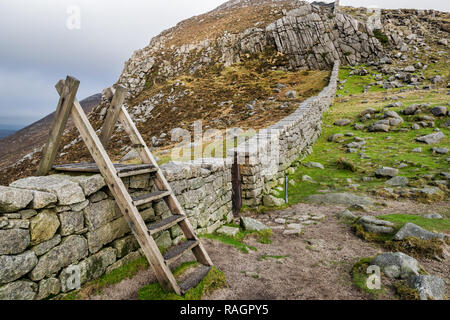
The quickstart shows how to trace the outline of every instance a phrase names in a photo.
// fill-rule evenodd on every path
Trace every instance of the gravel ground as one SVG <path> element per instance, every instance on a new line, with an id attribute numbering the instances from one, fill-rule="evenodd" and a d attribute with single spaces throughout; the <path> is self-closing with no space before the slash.
<path id="1" fill-rule="evenodd" d="M 216 241 L 201 239 L 216 266 L 225 273 L 228 284 L 227 288 L 217 290 L 204 298 L 213 300 L 242 299 L 320 300 L 324 299 L 349 300 L 374 299 L 352 285 L 350 272 L 352 265 L 362 257 L 373 255 L 384 250 L 380 247 L 357 238 L 350 230 L 349 226 L 336 218 L 335 214 L 344 210 L 345 206 L 329 205 L 313 205 L 300 203 L 284 210 L 268 212 L 254 217 L 272 226 L 276 226 L 273 220 L 281 215 L 298 214 L 324 214 L 325 218 L 315 224 L 304 226 L 302 235 L 283 235 L 281 229 L 275 229 L 271 244 L 262 244 L 253 238 L 246 239 L 246 243 L 257 248 L 257 251 L 251 251 L 247 254 L 241 253 L 235 248 Z M 120 300 L 137 299 L 137 290 L 155 279 L 151 270 L 140 271 L 136 276 L 104 289 L 102 294 L 89 299 L 115 299 Z M 431 205 L 420 204 L 412 201 L 384 201 L 385 205 L 374 211 L 359 214 L 380 214 L 401 213 L 420 214 L 438 211 L 448 207 L 449 203 L 438 203 Z M 442 262 L 420 259 L 419 262 L 432 274 L 441 276 L 450 284 L 450 257 Z M 262 255 L 287 256 L 281 259 L 259 259 Z M 193 260 L 192 256 L 187 256 L 178 262 Z"/>

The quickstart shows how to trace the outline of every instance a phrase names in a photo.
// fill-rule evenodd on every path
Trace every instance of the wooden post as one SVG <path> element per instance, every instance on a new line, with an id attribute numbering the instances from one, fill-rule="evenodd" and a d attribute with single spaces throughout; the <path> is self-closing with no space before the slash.
<path id="1" fill-rule="evenodd" d="M 118 120 L 119 114 L 124 101 L 125 100 L 126 90 L 123 86 L 118 86 L 116 90 L 109 109 L 100 135 L 100 140 L 104 147 L 107 148 L 111 136 L 115 125 Z"/>
<path id="2" fill-rule="evenodd" d="M 35 175 L 42 176 L 47 175 L 49 171 L 50 171 L 56 157 L 63 133 L 73 105 L 80 82 L 75 78 L 68 76 L 65 81 L 61 89 L 61 94 L 56 112 L 50 129 L 48 141 L 43 150 L 40 165 Z M 63 83 L 59 82 L 56 86 L 60 86 Z"/>
<path id="3" fill-rule="evenodd" d="M 234 217 L 239 216 L 240 209 L 242 208 L 242 186 L 241 181 L 240 166 L 238 162 L 238 155 L 236 151 L 234 154 L 234 159 L 232 167 L 232 197 L 233 213 Z"/>

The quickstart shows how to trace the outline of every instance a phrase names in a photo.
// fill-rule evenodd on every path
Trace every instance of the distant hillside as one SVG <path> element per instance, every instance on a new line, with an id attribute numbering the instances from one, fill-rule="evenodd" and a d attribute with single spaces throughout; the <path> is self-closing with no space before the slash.
<path id="1" fill-rule="evenodd" d="M 13 130 L 0 129 L 0 140 L 8 136 L 13 134 L 13 133 L 17 131 Z"/>
<path id="2" fill-rule="evenodd" d="M 32 152 L 36 148 L 41 147 L 46 141 L 47 135 L 55 113 L 52 113 L 40 120 L 16 132 L 9 130 L 0 130 L 0 157 L 0 170 L 13 164 L 26 155 Z M 79 102 L 87 114 L 88 113 L 101 102 L 101 94 L 95 94 Z M 70 118 L 68 127 L 72 127 Z"/>

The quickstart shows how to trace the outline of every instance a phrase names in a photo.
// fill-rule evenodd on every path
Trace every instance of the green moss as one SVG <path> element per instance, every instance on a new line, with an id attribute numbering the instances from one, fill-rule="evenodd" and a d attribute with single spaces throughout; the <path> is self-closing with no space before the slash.
<path id="1" fill-rule="evenodd" d="M 136 275 L 139 271 L 148 269 L 149 265 L 145 257 L 140 258 L 130 262 L 119 268 L 115 269 L 99 278 L 84 285 L 81 289 L 57 297 L 54 299 L 65 300 L 75 300 L 84 299 L 90 296 L 95 295 L 101 293 L 102 289 L 106 287 L 120 282 L 125 279 L 129 279 Z"/>
<path id="2" fill-rule="evenodd" d="M 424 240 L 413 237 L 406 237 L 405 239 L 398 241 L 389 240 L 384 243 L 385 248 L 391 251 L 400 251 L 411 256 L 420 258 L 421 257 L 432 259 L 436 257 L 442 257 L 444 253 L 444 247 L 442 241 L 436 239 L 428 240 Z"/>
<path id="3" fill-rule="evenodd" d="M 248 237 L 256 237 L 258 242 L 265 244 L 269 244 L 272 242 L 270 238 L 272 237 L 273 233 L 271 229 L 260 231 L 246 231 L 241 229 L 239 225 L 235 224 L 225 224 L 231 227 L 240 228 L 240 231 L 233 237 L 214 233 L 212 234 L 199 234 L 198 236 L 201 238 L 205 238 L 222 242 L 222 243 L 236 247 L 239 250 L 244 253 L 248 253 L 250 251 L 248 250 L 257 251 L 257 250 L 254 246 L 250 246 L 244 243 L 244 240 Z"/>
<path id="4" fill-rule="evenodd" d="M 406 283 L 407 282 L 403 280 L 399 280 L 394 283 L 394 287 L 396 291 L 396 294 L 403 300 L 420 300 L 420 297 L 417 289 L 410 288 Z"/>
<path id="5" fill-rule="evenodd" d="M 388 37 L 379 29 L 374 29 L 373 32 L 374 36 L 379 40 L 381 44 L 388 44 L 389 42 Z"/>
<path id="6" fill-rule="evenodd" d="M 367 279 L 371 275 L 367 274 L 367 270 L 370 265 L 370 260 L 371 262 L 372 257 L 364 257 L 366 258 L 361 258 L 358 262 L 354 264 L 351 270 L 351 274 L 353 283 L 356 287 L 365 292 L 372 295 L 377 296 L 384 295 L 386 292 L 386 288 L 382 285 L 380 289 L 371 289 L 367 287 Z"/>
<path id="7" fill-rule="evenodd" d="M 258 257 L 258 261 L 266 260 L 270 259 L 279 260 L 284 259 L 290 257 L 290 255 L 269 255 L 265 254 Z"/>
<path id="8" fill-rule="evenodd" d="M 217 289 L 226 286 L 226 281 L 224 273 L 219 270 L 215 267 L 212 267 L 210 271 L 197 286 L 187 291 L 184 296 L 179 296 L 173 293 L 166 293 L 158 283 L 151 284 L 139 289 L 138 294 L 139 300 L 201 300 L 203 296 L 208 294 Z M 174 275 L 177 277 L 181 275 L 194 264 L 191 261 L 186 264 L 183 264 L 174 271 Z"/>

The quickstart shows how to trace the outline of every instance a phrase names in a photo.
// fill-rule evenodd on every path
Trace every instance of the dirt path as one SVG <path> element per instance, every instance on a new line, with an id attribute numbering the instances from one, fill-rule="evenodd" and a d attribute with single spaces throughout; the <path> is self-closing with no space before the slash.
<path id="1" fill-rule="evenodd" d="M 358 238 L 350 231 L 350 227 L 337 219 L 335 213 L 342 212 L 346 207 L 340 206 L 309 205 L 300 203 L 282 211 L 269 212 L 256 217 L 271 226 L 277 226 L 272 220 L 282 214 L 295 214 L 316 213 L 325 214 L 326 218 L 316 224 L 304 226 L 304 233 L 299 236 L 294 235 L 284 236 L 281 230 L 275 228 L 272 245 L 262 244 L 251 238 L 245 242 L 257 248 L 257 251 L 251 251 L 247 254 L 241 253 L 235 248 L 216 241 L 202 239 L 215 265 L 226 274 L 228 287 L 214 292 L 204 299 L 293 299 L 329 299 L 346 300 L 371 299 L 371 297 L 353 286 L 351 280 L 350 271 L 353 264 L 361 257 L 373 255 L 383 250 L 379 247 Z M 155 279 L 151 270 L 139 272 L 134 278 L 125 280 L 118 284 L 104 289 L 101 295 L 90 299 L 137 299 L 137 290 Z M 444 209 L 448 204 L 423 205 L 410 201 L 387 201 L 385 206 L 379 210 L 364 214 L 413 213 L 435 212 Z M 450 284 L 450 257 L 443 262 L 420 260 L 421 264 L 431 273 L 442 277 Z M 281 259 L 266 258 L 261 260 L 262 255 L 287 256 Z M 193 260 L 188 255 L 183 261 Z"/>

